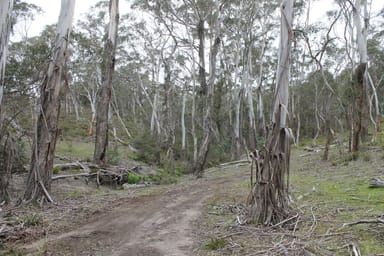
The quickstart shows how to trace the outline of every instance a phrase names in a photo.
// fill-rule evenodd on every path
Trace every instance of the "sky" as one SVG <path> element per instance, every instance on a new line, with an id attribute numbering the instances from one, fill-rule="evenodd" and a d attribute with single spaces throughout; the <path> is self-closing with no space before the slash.
<path id="1" fill-rule="evenodd" d="M 28 27 L 16 28 L 16 33 L 18 32 L 22 34 L 25 33 L 26 28 L 28 32 L 28 36 L 36 36 L 44 29 L 45 25 L 55 24 L 58 20 L 61 4 L 61 0 L 25 0 L 25 2 L 39 6 L 43 9 L 43 13 L 38 15 L 31 23 L 26 25 Z M 83 14 L 87 12 L 91 6 L 98 2 L 98 0 L 76 0 L 75 5 L 75 9 L 74 20 L 73 24 L 75 24 L 77 20 L 81 18 Z M 119 3 L 120 13 L 126 13 L 129 8 L 128 0 L 120 0 Z M 15 35 L 17 37 L 21 35 Z"/>
<path id="2" fill-rule="evenodd" d="M 21 28 L 16 28 L 16 34 L 18 29 L 20 34 L 25 36 L 25 30 L 28 36 L 34 36 L 38 35 L 43 28 L 47 25 L 52 24 L 57 22 L 59 14 L 61 4 L 61 0 L 25 0 L 26 2 L 35 4 L 39 6 L 43 9 L 44 13 L 36 17 L 34 21 Z M 326 11 L 333 9 L 333 0 L 318 0 L 316 1 L 312 1 L 311 5 L 312 7 L 310 13 L 310 23 L 323 19 L 324 19 Z M 98 1 L 96 0 L 76 0 L 75 11 L 74 23 L 93 5 Z M 384 0 L 372 0 L 372 6 L 373 12 L 378 12 L 379 10 L 384 8 Z M 125 0 L 119 0 L 120 13 L 127 13 L 129 9 L 129 1 Z M 19 35 L 14 35 L 17 37 Z"/>

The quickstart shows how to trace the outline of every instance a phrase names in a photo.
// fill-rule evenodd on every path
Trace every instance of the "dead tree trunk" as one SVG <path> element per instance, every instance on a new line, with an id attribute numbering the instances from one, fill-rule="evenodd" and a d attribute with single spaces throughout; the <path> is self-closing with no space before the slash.
<path id="1" fill-rule="evenodd" d="M 280 7 L 281 13 L 281 23 L 279 59 L 278 63 L 276 88 L 272 120 L 272 126 L 267 136 L 262 160 L 258 157 L 253 157 L 257 164 L 255 184 L 253 184 L 252 190 L 248 199 L 250 206 L 250 218 L 251 222 L 265 225 L 269 225 L 279 222 L 287 217 L 290 211 L 289 200 L 289 175 L 290 153 L 290 146 L 289 141 L 291 133 L 286 121 L 288 109 L 289 89 L 289 74 L 292 34 L 293 8 L 293 0 L 283 0 Z"/>
<path id="2" fill-rule="evenodd" d="M 52 201 L 49 195 L 51 184 L 52 170 L 56 143 L 58 132 L 58 121 L 60 110 L 61 89 L 64 85 L 68 86 L 66 70 L 66 64 L 69 58 L 67 48 L 68 47 L 72 21 L 74 10 L 75 0 L 61 0 L 61 10 L 57 27 L 55 45 L 49 65 L 40 92 L 40 101 L 39 112 L 37 122 L 35 129 L 35 136 L 32 150 L 31 165 L 26 190 L 24 194 L 24 201 L 28 202 L 47 199 L 48 201 Z"/>
<path id="3" fill-rule="evenodd" d="M 115 57 L 118 23 L 119 19 L 118 4 L 119 0 L 110 0 L 110 4 L 109 9 L 110 17 L 108 35 L 104 48 L 103 72 L 101 88 L 98 93 L 98 98 L 96 112 L 96 137 L 94 155 L 93 161 L 97 164 L 102 165 L 106 164 L 107 160 L 106 155 L 108 144 L 108 126 L 109 120 L 108 116 L 112 90 L 112 82 L 115 65 Z"/>

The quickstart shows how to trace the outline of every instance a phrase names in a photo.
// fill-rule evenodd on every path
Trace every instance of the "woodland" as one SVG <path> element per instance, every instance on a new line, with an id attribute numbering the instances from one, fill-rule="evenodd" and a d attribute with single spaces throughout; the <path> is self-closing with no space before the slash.
<path id="1" fill-rule="evenodd" d="M 41 7 L 21 0 L 0 0 L 0 241 L 8 245 L 16 242 L 29 243 L 42 236 L 41 229 L 34 239 L 27 239 L 24 224 L 28 222 L 34 226 L 55 207 L 62 209 L 64 197 L 56 192 L 67 187 L 69 182 L 77 182 L 93 196 L 86 197 L 78 190 L 66 191 L 64 198 L 91 200 L 96 212 L 108 211 L 100 204 L 120 206 L 122 201 L 134 204 L 155 194 L 168 189 L 187 197 L 182 188 L 196 192 L 199 196 L 189 198 L 195 205 L 202 203 L 202 219 L 192 219 L 210 230 L 196 232 L 209 240 L 200 240 L 193 255 L 336 255 L 363 255 L 382 255 L 383 225 L 383 202 L 380 196 L 383 187 L 384 135 L 381 126 L 384 92 L 382 88 L 384 73 L 384 6 L 379 6 L 379 0 L 334 0 L 321 19 L 314 19 L 316 0 L 130 0 L 128 10 L 122 10 L 118 0 L 98 1 L 78 20 L 74 20 L 75 0 L 62 0 L 57 24 L 46 25 L 38 36 L 28 36 L 28 26 L 42 11 Z M 363 188 L 365 204 L 337 207 L 336 201 L 322 205 L 327 196 L 316 192 L 321 189 L 344 203 L 359 197 L 355 194 L 348 199 L 337 197 L 350 192 L 342 189 L 355 185 Z M 342 215 L 343 210 L 356 212 L 353 219 L 343 215 L 339 229 L 326 228 L 319 216 Z M 82 255 L 79 250 L 58 254 L 62 248 L 52 244 L 43 250 L 58 249 L 51 255 Z M 235 218 L 236 227 L 232 229 L 208 222 L 223 223 L 228 216 Z M 228 184 L 228 191 L 209 192 L 219 181 Z M 266 236 L 265 247 L 255 247 L 250 240 Z M 139 199 L 125 197 L 120 194 L 130 190 L 136 191 Z M 107 198 L 92 198 L 101 189 L 108 189 Z M 330 244 L 328 237 L 342 239 L 343 245 Z M 10 255 L 24 255 L 12 247 L 5 247 Z M 160 245 L 158 254 L 149 251 L 144 255 L 167 255 Z M 313 198 L 300 205 L 298 201 L 316 194 Z M 13 223 L 8 216 L 24 215 Z M 189 255 L 175 249 L 175 255 Z M 256 238 L 250 236 L 255 232 L 263 234 Z M 360 225 L 369 227 L 363 230 L 354 228 Z M 378 244 L 367 244 L 374 237 Z M 236 241 L 235 236 L 242 236 L 242 242 Z M 356 238 L 363 233 L 365 241 Z M 161 211 L 157 205 L 151 211 Z M 88 219 L 84 213 L 79 219 Z"/>

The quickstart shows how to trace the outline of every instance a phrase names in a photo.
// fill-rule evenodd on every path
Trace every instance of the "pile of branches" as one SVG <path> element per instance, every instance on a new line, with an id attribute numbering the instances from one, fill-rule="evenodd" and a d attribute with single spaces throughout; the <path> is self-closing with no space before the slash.
<path id="1" fill-rule="evenodd" d="M 77 161 L 72 163 L 56 164 L 53 169 L 62 171 L 69 170 L 81 170 L 80 172 L 72 174 L 68 174 L 56 175 L 52 177 L 52 181 L 68 178 L 77 178 L 84 177 L 88 179 L 86 180 L 93 179 L 96 181 L 97 185 L 121 185 L 127 182 L 129 175 L 137 175 L 140 169 L 140 166 L 136 166 L 132 168 L 126 168 L 118 166 L 106 166 L 102 167 L 96 164 L 91 163 L 87 162 L 81 162 Z"/>

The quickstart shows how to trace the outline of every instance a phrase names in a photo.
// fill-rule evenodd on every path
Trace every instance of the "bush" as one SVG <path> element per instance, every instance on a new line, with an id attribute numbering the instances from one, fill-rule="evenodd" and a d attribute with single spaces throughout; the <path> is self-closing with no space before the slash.
<path id="1" fill-rule="evenodd" d="M 138 174 L 134 173 L 129 173 L 127 179 L 126 183 L 131 184 L 137 184 L 144 180 L 144 177 Z"/>
<path id="2" fill-rule="evenodd" d="M 148 164 L 155 164 L 160 165 L 160 156 L 161 150 L 157 144 L 155 139 L 154 139 L 149 133 L 145 132 L 133 139 L 132 144 L 132 145 L 139 151 L 131 155 L 134 156 L 134 160 L 140 161 L 144 162 Z"/>
<path id="3" fill-rule="evenodd" d="M 157 184 L 169 184 L 176 183 L 178 179 L 177 178 L 179 174 L 180 176 L 180 172 L 175 172 L 175 174 L 171 174 L 171 172 L 167 169 L 165 169 L 159 168 L 156 175 L 150 174 L 149 176 L 149 180 Z"/>

